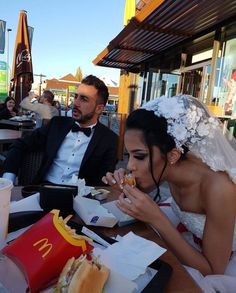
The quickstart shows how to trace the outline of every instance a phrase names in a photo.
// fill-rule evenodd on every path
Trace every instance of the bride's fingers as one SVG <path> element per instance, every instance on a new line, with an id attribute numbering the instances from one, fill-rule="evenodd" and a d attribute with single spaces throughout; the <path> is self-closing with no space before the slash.
<path id="1" fill-rule="evenodd" d="M 126 172 L 125 171 L 123 168 L 121 168 L 119 169 L 114 172 L 114 176 L 116 181 L 119 185 L 123 184 L 123 180 Z"/>
<path id="2" fill-rule="evenodd" d="M 125 186 L 124 184 L 123 191 L 127 198 L 130 198 L 131 201 L 135 201 L 134 200 L 139 198 L 140 196 L 139 192 L 140 194 L 140 192 L 136 187 L 128 185 L 127 183 Z"/>
<path id="3" fill-rule="evenodd" d="M 124 212 L 129 214 L 132 213 L 132 202 L 122 193 L 119 197 L 119 198 L 117 202 L 117 204 L 118 208 L 119 208 Z"/>
<path id="4" fill-rule="evenodd" d="M 108 184 L 108 180 L 107 180 L 106 176 L 103 176 L 101 180 L 102 180 L 103 183 Z"/>
<path id="5" fill-rule="evenodd" d="M 102 177 L 102 181 L 106 184 L 112 185 L 116 184 L 116 181 L 114 177 L 114 174 L 110 172 L 108 172 L 105 174 L 107 175 Z"/>

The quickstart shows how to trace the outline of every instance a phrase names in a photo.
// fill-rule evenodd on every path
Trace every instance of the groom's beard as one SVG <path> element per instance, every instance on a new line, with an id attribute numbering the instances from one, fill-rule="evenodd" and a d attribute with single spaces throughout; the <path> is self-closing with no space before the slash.
<path id="1" fill-rule="evenodd" d="M 96 109 L 96 105 L 92 112 L 90 112 L 86 114 L 82 114 L 82 113 L 77 107 L 73 107 L 73 117 L 77 122 L 82 123 L 86 123 L 90 121 L 94 117 Z"/>

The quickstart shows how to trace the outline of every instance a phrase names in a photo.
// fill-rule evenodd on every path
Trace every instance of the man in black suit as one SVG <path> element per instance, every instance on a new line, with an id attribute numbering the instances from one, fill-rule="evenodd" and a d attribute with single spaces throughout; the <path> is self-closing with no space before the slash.
<path id="1" fill-rule="evenodd" d="M 37 150 L 42 150 L 44 155 L 41 166 L 37 174 L 32 183 L 37 184 L 44 182 L 50 182 L 56 184 L 67 184 L 72 178 L 74 174 L 80 178 L 84 178 L 87 185 L 102 185 L 101 178 L 108 172 L 113 172 L 117 161 L 118 138 L 117 135 L 98 121 L 99 116 L 102 112 L 109 96 L 108 90 L 104 82 L 94 76 L 90 75 L 83 79 L 78 89 L 78 97 L 75 99 L 72 113 L 72 117 L 53 117 L 48 124 L 42 127 L 37 129 L 30 134 L 16 141 L 11 147 L 4 164 L 4 173 L 3 177 L 13 179 L 11 174 L 17 174 L 22 162 L 23 155 L 27 152 Z"/>

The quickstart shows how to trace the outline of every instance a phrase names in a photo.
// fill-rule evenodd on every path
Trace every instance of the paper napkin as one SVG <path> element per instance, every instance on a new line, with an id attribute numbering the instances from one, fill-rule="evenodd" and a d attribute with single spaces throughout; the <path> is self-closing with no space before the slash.
<path id="1" fill-rule="evenodd" d="M 130 280 L 135 280 L 139 276 L 145 273 L 146 269 L 151 263 L 162 255 L 166 250 L 157 244 L 152 241 L 147 240 L 134 234 L 133 232 L 129 232 L 118 242 L 111 245 L 107 248 L 103 250 L 99 248 L 94 248 L 94 254 L 100 257 L 102 263 L 108 266 L 112 270 L 119 273 L 125 277 Z"/>

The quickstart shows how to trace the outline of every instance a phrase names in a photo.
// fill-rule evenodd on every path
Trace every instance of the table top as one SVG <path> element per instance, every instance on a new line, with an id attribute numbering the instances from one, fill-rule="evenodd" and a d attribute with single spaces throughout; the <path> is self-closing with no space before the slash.
<path id="1" fill-rule="evenodd" d="M 167 250 L 168 251 L 159 258 L 172 266 L 173 272 L 171 277 L 165 290 L 165 291 L 170 293 L 175 292 L 184 292 L 193 293 L 202 292 L 198 286 L 186 270 L 173 254 L 171 251 Z M 166 246 L 157 233 L 148 225 L 144 223 L 140 222 L 135 223 L 121 227 L 116 226 L 112 228 L 98 227 L 94 230 L 102 233 L 110 237 L 118 235 L 124 235 L 131 231 L 132 231 L 138 235 L 147 239 L 153 241 L 163 247 L 167 248 Z M 110 190 L 111 192 L 110 200 L 115 200 L 120 192 L 111 188 L 105 188 Z"/>
<path id="2" fill-rule="evenodd" d="M 168 250 L 159 258 L 169 264 L 173 269 L 171 277 L 164 292 L 167 293 L 181 293 L 185 292 L 192 293 L 198 293 L 202 292 L 201 290 L 189 274 L 182 265 L 173 254 L 171 251 Z M 118 235 L 124 235 L 131 231 L 132 231 L 138 235 L 147 239 L 153 241 L 161 246 L 166 248 L 165 244 L 154 230 L 149 226 L 144 223 L 140 222 L 135 223 L 121 227 L 116 226 L 112 228 L 99 227 L 91 226 L 92 230 L 102 233 L 105 235 L 110 237 Z M 13 187 L 12 193 L 11 200 L 19 200 L 21 197 L 21 187 Z M 111 188 L 105 188 L 112 192 L 111 193 L 110 200 L 116 199 L 119 192 Z M 76 216 L 76 221 L 81 224 L 81 220 Z"/>
<path id="3" fill-rule="evenodd" d="M 22 136 L 22 132 L 18 130 L 6 129 L 0 129 L 0 144 L 8 143 L 12 143 L 15 140 L 21 137 Z"/>

